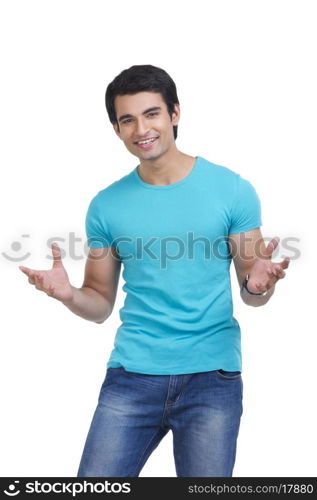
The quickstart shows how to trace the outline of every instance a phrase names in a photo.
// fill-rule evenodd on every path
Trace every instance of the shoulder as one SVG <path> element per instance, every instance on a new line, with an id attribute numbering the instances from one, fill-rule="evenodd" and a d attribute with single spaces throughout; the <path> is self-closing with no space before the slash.
<path id="1" fill-rule="evenodd" d="M 117 199 L 121 195 L 127 192 L 131 186 L 133 171 L 118 180 L 115 181 L 105 188 L 101 189 L 91 200 L 91 204 L 101 204 L 107 202 L 112 202 Z"/>
<path id="2" fill-rule="evenodd" d="M 207 175 L 211 176 L 220 180 L 231 182 L 238 182 L 239 174 L 230 168 L 226 166 L 215 163 L 208 160 L 202 157 L 198 157 L 201 166 L 201 170 Z"/>
<path id="3" fill-rule="evenodd" d="M 213 179 L 214 182 L 217 181 L 221 184 L 229 186 L 230 185 L 237 193 L 246 190 L 246 191 L 253 190 L 253 186 L 250 181 L 241 176 L 238 172 L 226 166 L 214 163 L 202 157 L 199 157 L 201 166 L 201 170 L 208 176 Z"/>
<path id="4" fill-rule="evenodd" d="M 198 156 L 201 165 L 214 173 L 216 173 L 220 175 L 234 176 L 238 175 L 235 171 L 228 167 L 223 165 L 212 162 L 201 156 Z"/>
<path id="5" fill-rule="evenodd" d="M 237 194 L 240 175 L 236 172 L 226 166 L 212 162 L 202 157 L 199 157 L 199 169 L 200 175 L 199 182 L 217 196 L 221 198 L 225 198 L 228 202 Z"/>

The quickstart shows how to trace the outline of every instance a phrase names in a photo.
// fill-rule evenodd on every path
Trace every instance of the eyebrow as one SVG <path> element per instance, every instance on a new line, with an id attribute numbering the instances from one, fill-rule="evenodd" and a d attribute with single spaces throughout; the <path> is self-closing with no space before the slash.
<path id="1" fill-rule="evenodd" d="M 161 110 L 161 107 L 159 106 L 154 106 L 156 107 L 152 107 L 145 110 L 142 114 L 145 115 L 153 111 L 160 110 Z M 131 118 L 134 116 L 130 114 L 124 114 L 119 117 L 118 122 L 120 122 L 125 119 L 127 118 Z"/>

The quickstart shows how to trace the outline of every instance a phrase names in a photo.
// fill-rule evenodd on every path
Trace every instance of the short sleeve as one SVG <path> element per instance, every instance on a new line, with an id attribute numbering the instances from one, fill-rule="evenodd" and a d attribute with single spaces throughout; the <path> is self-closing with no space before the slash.
<path id="1" fill-rule="evenodd" d="M 231 225 L 229 230 L 229 234 L 239 233 L 249 231 L 262 225 L 261 214 L 261 207 L 260 200 L 255 189 L 250 182 L 238 176 L 238 180 L 236 194 L 233 202 L 231 214 Z"/>
<path id="2" fill-rule="evenodd" d="M 103 211 L 101 205 L 101 201 L 97 194 L 91 201 L 87 211 L 85 222 L 87 241 L 88 247 L 92 248 L 96 248 L 107 247 L 112 246 L 112 238 L 109 232 L 108 228 Z"/>

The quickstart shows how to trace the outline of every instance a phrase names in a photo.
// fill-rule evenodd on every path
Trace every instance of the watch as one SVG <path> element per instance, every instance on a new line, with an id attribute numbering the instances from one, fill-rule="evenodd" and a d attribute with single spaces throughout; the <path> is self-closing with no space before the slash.
<path id="1" fill-rule="evenodd" d="M 258 296 L 264 296 L 266 295 L 268 291 L 267 290 L 263 292 L 258 293 L 252 292 L 248 289 L 247 284 L 249 280 L 249 275 L 247 274 L 243 281 L 241 289 L 245 288 L 244 289 L 251 295 Z"/>

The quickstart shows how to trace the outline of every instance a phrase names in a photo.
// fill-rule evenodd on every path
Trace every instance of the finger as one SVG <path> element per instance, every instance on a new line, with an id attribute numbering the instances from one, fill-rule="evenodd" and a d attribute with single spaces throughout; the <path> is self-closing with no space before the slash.
<path id="1" fill-rule="evenodd" d="M 44 276 L 39 273 L 36 273 L 35 278 L 35 279 L 38 283 L 42 283 L 43 282 Z"/>
<path id="2" fill-rule="evenodd" d="M 19 266 L 19 267 L 23 273 L 27 275 L 29 279 L 28 280 L 29 283 L 34 285 L 37 278 L 39 274 L 38 273 L 38 272 L 32 269 L 28 268 L 24 266 Z"/>
<path id="3" fill-rule="evenodd" d="M 35 284 L 35 271 L 30 269 L 28 276 L 29 276 L 29 280 L 28 278 L 29 283 L 34 284 Z"/>
<path id="4" fill-rule="evenodd" d="M 280 240 L 279 237 L 274 237 L 269 243 L 264 251 L 264 253 L 266 257 L 271 257 L 274 251 L 278 245 Z"/>
<path id="5" fill-rule="evenodd" d="M 289 265 L 290 261 L 290 258 L 288 257 L 284 259 L 280 264 L 280 265 L 283 269 L 287 269 Z"/>
<path id="6" fill-rule="evenodd" d="M 38 290 L 45 291 L 43 285 L 44 277 L 45 276 L 38 272 L 34 275 L 35 286 Z"/>
<path id="7" fill-rule="evenodd" d="M 60 267 L 61 265 L 61 251 L 59 247 L 55 241 L 51 246 L 52 250 L 53 260 L 53 268 Z"/>
<path id="8" fill-rule="evenodd" d="M 278 268 L 276 269 L 275 270 L 275 279 L 279 279 L 285 276 L 285 274 L 283 270 L 281 269 L 283 268 Z"/>
<path id="9" fill-rule="evenodd" d="M 19 268 L 22 272 L 28 276 L 29 276 L 29 275 L 31 271 L 31 269 L 24 266 L 19 266 Z"/>
<path id="10" fill-rule="evenodd" d="M 284 277 L 286 273 L 284 271 L 285 267 L 284 269 L 283 266 L 280 264 L 277 268 L 277 273 L 280 278 L 280 276 Z"/>
<path id="11" fill-rule="evenodd" d="M 31 278 L 34 282 L 35 286 L 37 287 L 37 286 L 39 282 L 39 277 L 37 272 L 33 272 L 31 276 Z"/>
<path id="12" fill-rule="evenodd" d="M 283 268 L 282 268 L 281 264 L 275 264 L 272 269 L 273 271 L 274 276 L 279 276 L 280 273 L 283 272 Z"/>
<path id="13" fill-rule="evenodd" d="M 286 273 L 282 270 L 276 270 L 276 273 L 273 278 L 273 282 L 271 283 L 275 284 L 278 280 L 283 279 L 286 275 Z"/>

